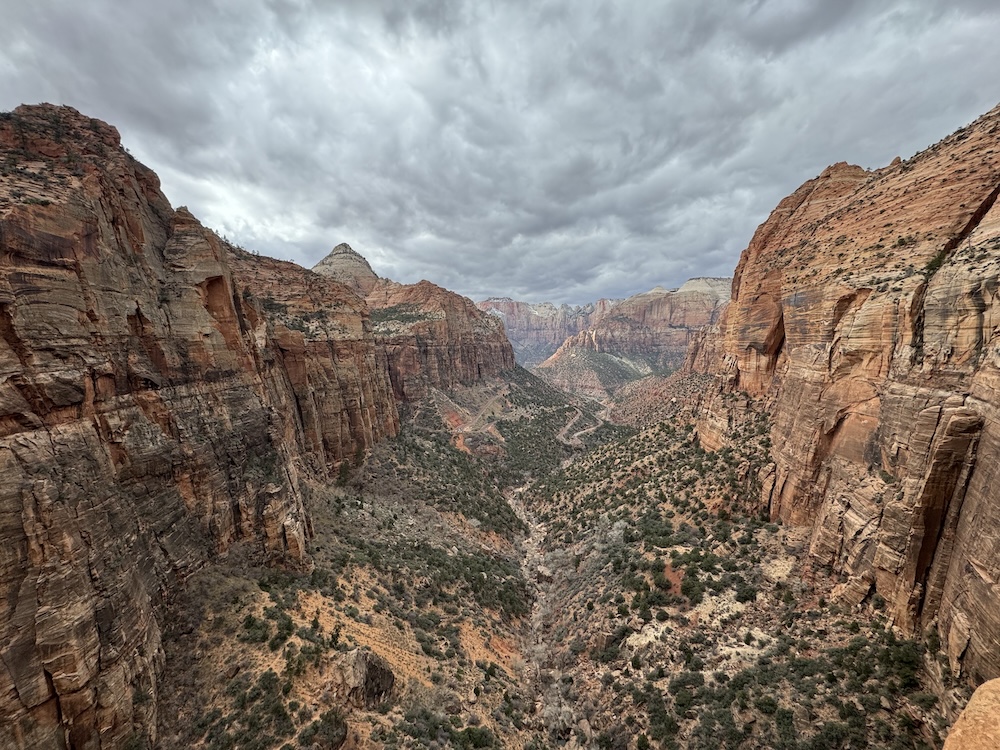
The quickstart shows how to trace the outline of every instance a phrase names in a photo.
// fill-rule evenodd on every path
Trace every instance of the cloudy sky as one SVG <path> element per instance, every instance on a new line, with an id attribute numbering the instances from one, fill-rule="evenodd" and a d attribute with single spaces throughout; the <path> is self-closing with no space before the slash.
<path id="1" fill-rule="evenodd" d="M 311 266 L 339 242 L 351 243 L 384 276 L 409 283 L 424 277 L 477 299 L 492 295 L 577 303 L 679 284 L 692 275 L 729 275 L 753 231 L 780 199 L 832 162 L 844 160 L 872 168 L 910 156 L 1000 103 L 1000 5 L 993 0 L 891 2 L 886 0 L 320 0 L 127 0 L 0 0 L 0 110 L 39 100 L 67 104 L 117 126 L 131 152 L 158 172 L 171 203 L 188 206 L 204 223 L 251 249 Z"/>

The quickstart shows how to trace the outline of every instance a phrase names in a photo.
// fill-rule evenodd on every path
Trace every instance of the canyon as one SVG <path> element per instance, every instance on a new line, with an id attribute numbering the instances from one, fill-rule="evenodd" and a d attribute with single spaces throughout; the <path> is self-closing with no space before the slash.
<path id="1" fill-rule="evenodd" d="M 767 470 L 761 504 L 773 518 L 810 529 L 809 552 L 844 577 L 834 596 L 850 607 L 876 596 L 885 601 L 893 622 L 905 633 L 939 632 L 953 675 L 968 674 L 976 683 L 1000 673 L 1000 609 L 997 605 L 1000 552 L 995 495 L 998 441 L 996 292 L 1000 275 L 1000 207 L 995 206 L 1000 189 L 1000 107 L 912 158 L 872 172 L 844 164 L 834 165 L 784 199 L 756 233 L 739 261 L 733 283 L 733 298 L 715 330 L 708 330 L 688 355 L 690 368 L 719 375 L 725 383 L 699 420 L 699 438 L 708 449 L 720 448 L 736 415 L 727 394 L 740 393 L 766 401 L 773 420 L 773 463 Z"/>
<path id="2" fill-rule="evenodd" d="M 659 288 L 621 300 L 584 330 L 567 337 L 554 353 L 535 367 L 535 372 L 563 390 L 605 400 L 624 385 L 650 375 L 673 372 L 683 363 L 690 343 L 701 330 L 716 323 L 729 298 L 731 278 L 694 278 L 674 290 Z"/>
<path id="3" fill-rule="evenodd" d="M 0 116 L 0 745 L 13 748 L 282 747 L 286 738 L 305 747 L 674 747 L 839 747 L 858 741 L 902 748 L 936 745 L 982 682 L 946 747 L 993 747 L 989 720 L 1000 674 L 1000 505 L 997 501 L 1000 244 L 1000 107 L 912 158 L 873 171 L 837 163 L 784 199 L 752 237 L 731 279 L 708 279 L 581 307 L 470 300 L 427 281 L 404 285 L 378 276 L 360 253 L 341 243 L 311 270 L 234 246 L 167 201 L 153 172 L 128 155 L 115 128 L 68 108 L 37 104 Z"/>
<path id="4" fill-rule="evenodd" d="M 683 361 L 690 337 L 704 326 L 714 324 L 722 307 L 729 297 L 730 279 L 699 278 L 690 280 L 677 289 L 656 288 L 624 299 L 603 299 L 581 306 L 516 301 L 509 298 L 491 298 L 477 303 L 477 307 L 501 319 L 520 364 L 527 367 L 539 366 L 554 356 L 562 347 L 584 349 L 638 358 L 652 369 L 676 367 Z"/>
<path id="5" fill-rule="evenodd" d="M 293 264 L 252 255 L 230 245 L 205 228 L 184 208 L 173 210 L 160 191 L 157 176 L 126 153 L 114 128 L 67 107 L 23 106 L 0 119 L 3 174 L 0 219 L 3 279 L 0 289 L 0 460 L 3 472 L 0 589 L 3 593 L 0 745 L 7 747 L 121 747 L 137 728 L 155 726 L 158 674 L 163 669 L 158 605 L 191 573 L 242 541 L 262 560 L 309 569 L 310 515 L 302 504 L 306 481 L 331 479 L 344 463 L 359 462 L 376 442 L 399 432 L 398 400 L 420 386 L 448 385 L 514 366 L 512 352 L 497 325 L 458 320 L 465 312 L 484 319 L 468 302 L 440 301 L 443 290 L 396 290 L 391 303 L 415 307 L 440 346 L 429 351 L 420 333 L 394 329 L 392 345 L 378 346 L 368 308 L 352 289 Z M 493 360 L 476 361 L 475 332 L 490 331 Z M 132 701 L 135 690 L 151 696 L 149 702 Z"/>

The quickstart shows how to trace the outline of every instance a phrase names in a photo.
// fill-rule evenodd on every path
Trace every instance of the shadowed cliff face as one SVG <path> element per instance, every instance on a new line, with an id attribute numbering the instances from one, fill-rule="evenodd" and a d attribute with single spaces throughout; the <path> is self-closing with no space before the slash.
<path id="1" fill-rule="evenodd" d="M 300 474 L 324 476 L 339 462 L 398 430 L 398 422 L 384 360 L 376 352 L 365 306 L 348 289 L 308 271 L 231 252 L 184 209 L 171 210 L 154 174 L 122 151 L 116 130 L 70 109 L 41 105 L 0 116 L 0 543 L 0 746 L 110 748 L 155 726 L 156 671 L 162 660 L 156 606 L 185 575 L 239 540 L 276 559 L 307 566 L 305 544 L 309 523 L 300 495 Z"/>
<path id="2" fill-rule="evenodd" d="M 722 374 L 725 391 L 742 390 L 769 401 L 773 417 L 774 467 L 765 478 L 762 502 L 776 518 L 813 527 L 810 552 L 845 574 L 839 594 L 843 602 L 854 605 L 876 592 L 886 600 L 896 624 L 913 633 L 937 625 L 956 674 L 963 669 L 975 680 L 1000 675 L 1000 588 L 1000 504 L 996 497 L 1000 459 L 1000 300 L 1000 206 L 1000 108 L 913 158 L 874 172 L 838 163 L 782 201 L 743 252 L 733 284 L 733 298 L 718 327 L 701 338 L 688 354 L 688 368 Z M 708 447 L 720 446 L 731 414 L 721 393 L 710 405 L 698 428 L 702 441 Z"/>

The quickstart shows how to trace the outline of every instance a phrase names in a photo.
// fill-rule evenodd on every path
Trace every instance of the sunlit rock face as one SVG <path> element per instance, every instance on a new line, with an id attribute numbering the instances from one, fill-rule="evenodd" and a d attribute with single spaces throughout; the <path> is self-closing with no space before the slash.
<path id="1" fill-rule="evenodd" d="M 688 369 L 718 373 L 724 384 L 698 425 L 702 441 L 710 448 L 723 443 L 735 390 L 766 398 L 771 407 L 774 466 L 763 479 L 763 505 L 784 522 L 812 526 L 811 553 L 844 574 L 841 601 L 854 605 L 876 592 L 886 600 L 894 622 L 910 633 L 938 626 L 954 672 L 964 671 L 977 680 L 1000 675 L 1000 531 L 1000 376 L 1000 206 L 1000 112 L 1000 107 L 915 157 L 872 172 L 843 164 L 834 165 L 784 199 L 758 230 L 742 256 L 734 278 L 732 299 L 717 328 L 698 339 L 688 355 Z"/>
<path id="2" fill-rule="evenodd" d="M 980 686 L 975 692 L 959 718 L 949 731 L 943 750 L 994 750 L 1000 746 L 1000 679 L 994 679 Z"/>

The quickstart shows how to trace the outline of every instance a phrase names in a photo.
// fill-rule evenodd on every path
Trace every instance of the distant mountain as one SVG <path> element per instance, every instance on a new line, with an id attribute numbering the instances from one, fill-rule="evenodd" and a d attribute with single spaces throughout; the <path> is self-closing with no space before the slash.
<path id="1" fill-rule="evenodd" d="M 567 338 L 592 327 L 622 300 L 604 299 L 582 306 L 561 305 L 557 306 L 549 302 L 533 303 L 518 301 L 505 297 L 497 297 L 478 302 L 476 307 L 498 317 L 503 321 L 507 335 L 513 346 L 518 363 L 526 367 L 538 365 L 554 353 Z"/>
<path id="2" fill-rule="evenodd" d="M 553 354 L 537 365 L 537 373 L 565 390 L 599 398 L 605 397 L 623 384 L 648 375 L 670 372 L 680 366 L 693 336 L 703 327 L 716 322 L 729 297 L 731 280 L 727 278 L 696 278 L 688 281 L 678 289 L 657 288 L 619 301 L 603 301 L 594 305 L 586 327 L 567 337 Z M 582 321 L 582 315 L 573 320 Z"/>

